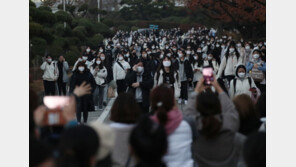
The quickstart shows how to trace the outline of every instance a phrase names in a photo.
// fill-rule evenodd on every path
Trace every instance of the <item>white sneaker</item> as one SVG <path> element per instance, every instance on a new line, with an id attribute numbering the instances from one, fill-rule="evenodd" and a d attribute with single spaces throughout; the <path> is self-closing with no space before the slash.
<path id="1" fill-rule="evenodd" d="M 182 103 L 182 99 L 179 99 L 178 102 L 178 104 L 181 104 Z"/>
<path id="2" fill-rule="evenodd" d="M 95 111 L 96 111 L 100 108 L 98 106 L 95 106 Z"/>
<path id="3" fill-rule="evenodd" d="M 186 99 L 185 101 L 184 99 L 184 103 L 186 106 L 188 101 Z"/>

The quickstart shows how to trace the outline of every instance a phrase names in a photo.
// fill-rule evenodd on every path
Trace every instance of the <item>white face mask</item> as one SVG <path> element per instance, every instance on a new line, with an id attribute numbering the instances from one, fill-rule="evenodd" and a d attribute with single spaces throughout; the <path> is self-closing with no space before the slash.
<path id="1" fill-rule="evenodd" d="M 128 57 L 131 55 L 127 54 L 124 56 Z"/>
<path id="2" fill-rule="evenodd" d="M 189 54 L 187 55 L 191 54 L 191 51 L 186 51 L 186 54 Z"/>
<path id="3" fill-rule="evenodd" d="M 90 52 L 90 49 L 86 49 L 86 52 Z"/>
<path id="4" fill-rule="evenodd" d="M 208 55 L 204 54 L 202 56 L 203 59 L 207 58 L 207 56 Z"/>
<path id="5" fill-rule="evenodd" d="M 81 72 L 83 72 L 85 68 L 82 66 L 81 66 L 77 68 L 79 69 L 78 70 Z"/>
<path id="6" fill-rule="evenodd" d="M 252 56 L 256 59 L 260 58 L 259 57 L 259 54 L 255 54 Z"/>
<path id="7" fill-rule="evenodd" d="M 167 46 L 164 48 L 169 49 L 169 47 Z"/>
<path id="8" fill-rule="evenodd" d="M 166 67 L 170 67 L 171 63 L 170 61 L 163 61 L 163 66 Z"/>
<path id="9" fill-rule="evenodd" d="M 194 59 L 197 60 L 199 58 L 196 56 L 194 56 Z"/>
<path id="10" fill-rule="evenodd" d="M 208 60 L 212 60 L 213 57 L 208 57 Z"/>
<path id="11" fill-rule="evenodd" d="M 123 57 L 121 55 L 118 59 L 120 60 L 118 61 L 122 61 L 123 59 Z"/>
<path id="12" fill-rule="evenodd" d="M 216 43 L 216 47 L 219 47 L 221 45 L 217 44 Z"/>
<path id="13" fill-rule="evenodd" d="M 223 45 L 220 47 L 223 49 L 226 47 Z"/>
<path id="14" fill-rule="evenodd" d="M 162 53 L 160 56 L 160 58 L 161 60 L 164 56 Z"/>
<path id="15" fill-rule="evenodd" d="M 137 67 L 137 72 L 141 73 L 144 69 L 142 66 L 138 66 L 140 67 Z"/>
<path id="16" fill-rule="evenodd" d="M 87 57 L 85 56 L 82 57 L 83 60 L 87 60 Z"/>
<path id="17" fill-rule="evenodd" d="M 229 51 L 229 53 L 233 53 L 234 52 L 234 48 L 230 48 Z"/>
<path id="18" fill-rule="evenodd" d="M 105 57 L 101 57 L 101 60 L 105 60 Z"/>
<path id="19" fill-rule="evenodd" d="M 147 54 L 143 54 L 142 57 L 145 58 L 147 57 Z"/>
<path id="20" fill-rule="evenodd" d="M 171 55 L 171 53 L 168 53 L 167 56 L 170 57 Z"/>
<path id="21" fill-rule="evenodd" d="M 152 49 L 155 49 L 155 46 L 152 46 Z"/>
<path id="22" fill-rule="evenodd" d="M 179 53 L 178 55 L 180 59 L 181 57 L 182 59 L 183 55 Z"/>
<path id="23" fill-rule="evenodd" d="M 150 50 L 149 52 L 146 53 L 151 54 Z"/>
<path id="24" fill-rule="evenodd" d="M 238 75 L 239 78 L 244 78 L 245 76 L 245 72 L 239 72 Z"/>
<path id="25" fill-rule="evenodd" d="M 52 62 L 52 59 L 47 59 L 47 60 L 49 63 Z"/>
<path id="26" fill-rule="evenodd" d="M 98 50 L 101 52 L 103 52 L 103 49 Z"/>
<path id="27" fill-rule="evenodd" d="M 173 51 L 176 51 L 178 49 L 174 48 L 173 47 Z"/>
<path id="28" fill-rule="evenodd" d="M 96 61 L 97 64 L 100 64 L 102 62 L 100 61 Z"/>
<path id="29" fill-rule="evenodd" d="M 245 49 L 248 50 L 250 49 L 250 46 L 246 46 Z"/>
<path id="30" fill-rule="evenodd" d="M 237 43 L 237 47 L 241 47 L 241 46 L 240 42 L 238 45 Z"/>
<path id="31" fill-rule="evenodd" d="M 202 51 L 201 50 L 197 50 L 197 53 L 201 53 Z"/>

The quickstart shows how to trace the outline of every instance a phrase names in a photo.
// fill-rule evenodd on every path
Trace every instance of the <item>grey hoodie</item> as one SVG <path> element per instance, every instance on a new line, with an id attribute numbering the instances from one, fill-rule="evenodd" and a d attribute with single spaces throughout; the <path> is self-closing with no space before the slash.
<path id="1" fill-rule="evenodd" d="M 197 139 L 193 145 L 193 154 L 194 158 L 197 162 L 199 167 L 230 167 L 245 166 L 245 165 L 242 159 L 242 148 L 245 136 L 238 133 L 237 132 L 239 128 L 239 116 L 237 111 L 233 103 L 229 98 L 225 92 L 219 94 L 219 97 L 222 109 L 222 126 L 220 131 L 218 137 L 211 139 L 206 139 L 202 134 L 198 133 Z M 196 121 L 196 126 L 199 131 L 202 128 L 201 115 L 196 109 L 196 98 L 199 93 L 193 92 L 188 100 L 188 104 L 185 108 L 183 115 L 188 116 L 194 117 Z"/>

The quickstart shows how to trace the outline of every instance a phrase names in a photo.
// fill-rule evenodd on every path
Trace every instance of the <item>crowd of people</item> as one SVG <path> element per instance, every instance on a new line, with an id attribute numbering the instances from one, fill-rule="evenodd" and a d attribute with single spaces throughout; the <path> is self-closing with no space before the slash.
<path id="1" fill-rule="evenodd" d="M 179 27 L 167 30 L 149 30 L 142 32 L 133 31 L 129 32 L 118 31 L 114 37 L 106 39 L 96 48 L 87 48 L 73 66 L 70 79 L 68 75 L 70 67 L 64 57 L 60 56 L 58 61 L 53 61 L 49 54 L 40 68 L 45 71 L 43 76 L 45 95 L 67 95 L 71 96 L 71 103 L 62 110 L 67 124 L 59 127 L 49 127 L 43 124 L 46 107 L 36 105 L 36 95 L 30 91 L 30 166 L 58 166 L 97 167 L 101 166 L 112 167 L 141 166 L 162 167 L 219 167 L 243 166 L 254 167 L 265 166 L 265 156 L 266 78 L 266 43 L 262 41 L 253 42 L 242 39 L 236 40 L 231 37 L 204 27 L 182 31 Z M 116 98 L 110 111 L 110 124 L 104 124 L 97 122 L 87 122 L 88 111 L 102 110 L 108 101 L 108 94 L 111 89 L 116 90 Z M 212 67 L 214 75 L 213 79 L 209 85 L 204 83 L 203 68 Z M 178 106 L 182 104 L 182 111 Z"/>

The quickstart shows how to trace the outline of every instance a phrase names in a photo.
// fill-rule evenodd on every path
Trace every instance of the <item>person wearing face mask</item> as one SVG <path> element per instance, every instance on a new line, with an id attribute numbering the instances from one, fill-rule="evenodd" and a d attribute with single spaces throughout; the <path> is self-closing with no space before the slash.
<path id="1" fill-rule="evenodd" d="M 245 46 L 245 61 L 243 61 L 247 64 L 250 60 L 251 62 L 252 56 L 251 52 L 252 54 L 252 49 L 250 43 L 247 43 L 246 41 Z"/>
<path id="2" fill-rule="evenodd" d="M 84 54 L 83 53 L 82 57 L 78 58 L 78 59 L 75 63 L 73 67 L 72 72 L 73 72 L 77 69 L 77 65 L 80 61 L 81 62 L 85 63 L 87 68 L 89 69 L 92 63 L 93 62 L 88 60 L 88 56 Z"/>
<path id="3" fill-rule="evenodd" d="M 117 87 L 117 93 L 119 94 L 126 91 L 126 87 L 125 78 L 127 73 L 130 68 L 130 67 L 129 63 L 125 61 L 122 54 L 118 54 L 118 60 L 114 63 L 113 68 L 113 76 L 115 83 L 116 81 Z"/>
<path id="4" fill-rule="evenodd" d="M 220 58 L 221 53 L 222 49 L 220 45 L 221 44 L 217 42 L 215 45 L 215 47 L 212 53 L 214 58 L 215 58 L 218 64 L 220 64 L 221 59 Z"/>
<path id="5" fill-rule="evenodd" d="M 147 72 L 149 72 L 147 71 L 153 72 L 155 67 L 153 60 L 152 61 L 150 54 L 148 54 L 152 52 L 151 51 L 145 52 L 147 51 L 143 51 L 142 54 L 142 56 L 140 60 L 143 64 L 143 65 Z"/>
<path id="6" fill-rule="evenodd" d="M 164 83 L 168 84 L 174 91 L 175 95 L 175 97 L 177 100 L 180 96 L 180 91 L 181 84 L 178 71 L 177 72 L 173 66 L 172 67 L 172 62 L 170 58 L 166 56 L 163 60 L 158 69 L 154 77 L 154 87 L 155 87 Z"/>
<path id="7" fill-rule="evenodd" d="M 223 72 L 224 74 L 224 79 L 225 77 L 228 81 L 229 82 L 233 79 L 235 78 L 235 70 L 238 64 L 242 64 L 242 58 L 237 50 L 233 41 L 232 40 L 221 62 L 217 77 L 218 78 L 222 78 Z"/>
<path id="8" fill-rule="evenodd" d="M 203 77 L 202 73 L 203 65 L 203 61 L 201 57 L 202 56 L 200 56 L 197 54 L 196 54 L 192 57 L 194 58 L 192 63 L 191 66 L 192 64 L 193 74 L 193 85 L 196 86 L 197 82 Z"/>
<path id="9" fill-rule="evenodd" d="M 100 58 L 98 57 L 94 63 L 91 67 L 90 72 L 91 70 L 92 75 L 93 75 L 96 82 L 96 88 L 94 92 L 94 100 L 95 110 L 102 110 L 103 108 L 104 91 L 106 84 L 107 70 L 103 64 Z"/>
<path id="10" fill-rule="evenodd" d="M 66 84 L 67 84 L 69 80 L 67 72 L 68 72 L 69 67 L 67 62 L 63 56 L 61 56 L 60 55 L 59 60 L 57 64 L 59 73 L 59 76 L 57 80 L 58 87 L 59 93 L 59 95 L 62 95 L 62 93 L 65 97 L 66 93 Z"/>
<path id="11" fill-rule="evenodd" d="M 218 74 L 217 73 L 219 69 L 219 65 L 216 60 L 213 56 L 214 55 L 210 52 L 207 56 L 207 57 L 204 61 L 203 66 L 206 67 L 204 66 L 209 66 L 213 68 L 214 72 L 214 74 Z"/>
<path id="12" fill-rule="evenodd" d="M 96 87 L 96 83 L 94 77 L 86 66 L 84 62 L 79 62 L 77 65 L 77 69 L 76 69 L 71 77 L 70 82 L 70 94 L 72 94 L 76 86 L 79 86 L 84 82 L 91 85 L 92 89 L 90 94 L 82 96 L 77 99 L 77 109 L 76 114 L 77 120 L 80 124 L 81 122 L 81 113 L 83 113 L 83 122 L 86 123 L 87 123 L 88 115 L 88 111 L 94 111 L 94 106 L 93 97 L 92 93 L 93 93 Z"/>
<path id="13" fill-rule="evenodd" d="M 186 58 L 185 57 L 183 52 L 180 52 L 178 53 L 179 57 L 178 61 L 179 63 L 179 73 L 181 84 L 181 92 L 180 99 L 178 101 L 179 104 L 183 103 L 181 102 L 183 101 L 185 105 L 187 104 L 188 96 L 188 82 L 192 81 L 193 75 L 192 67 L 191 66 L 188 59 Z"/>
<path id="14" fill-rule="evenodd" d="M 40 67 L 40 69 L 44 71 L 44 73 L 42 77 L 43 78 L 44 90 L 45 95 L 55 95 L 56 87 L 56 82 L 58 78 L 59 74 L 59 72 L 58 67 L 56 62 L 52 61 L 52 60 L 51 56 L 46 56 L 46 60 Z"/>
<path id="15" fill-rule="evenodd" d="M 258 50 L 254 50 L 252 53 L 252 59 L 251 61 L 247 63 L 247 73 L 252 77 L 255 82 L 255 83 L 259 89 L 263 92 L 265 92 L 265 84 L 266 68 L 266 64 L 265 62 L 261 60 L 261 52 Z"/>
<path id="16" fill-rule="evenodd" d="M 235 96 L 242 94 L 246 94 L 252 97 L 252 91 L 249 89 L 253 88 L 257 89 L 256 84 L 255 86 L 254 80 L 246 75 L 246 68 L 243 64 L 239 64 L 236 70 L 236 78 L 232 79 L 230 83 L 229 95 L 232 100 Z"/>
<path id="17" fill-rule="evenodd" d="M 84 55 L 86 56 L 88 61 L 92 61 L 94 58 L 94 54 L 93 54 L 91 49 L 92 48 L 88 47 L 87 48 L 83 54 Z"/>
<path id="18" fill-rule="evenodd" d="M 141 107 L 142 111 L 143 114 L 147 114 L 149 111 L 150 102 L 149 101 L 150 91 L 153 87 L 153 78 L 150 71 L 146 71 L 145 67 L 144 66 L 142 61 L 139 62 L 133 66 L 132 70 L 129 70 L 129 71 L 126 76 L 125 80 L 128 87 L 128 92 L 134 95 L 135 98 L 140 107 Z"/>

